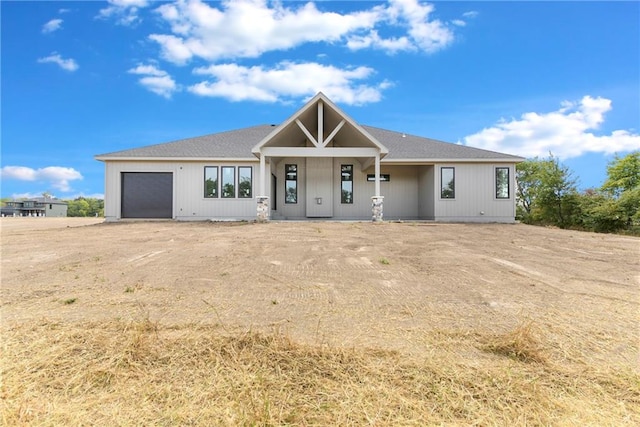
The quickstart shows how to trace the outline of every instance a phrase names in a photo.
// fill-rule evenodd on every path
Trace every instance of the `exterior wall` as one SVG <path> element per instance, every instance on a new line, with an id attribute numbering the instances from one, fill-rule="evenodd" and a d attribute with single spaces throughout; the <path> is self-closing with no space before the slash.
<path id="1" fill-rule="evenodd" d="M 429 219 L 439 221 L 482 222 L 514 222 L 515 212 L 515 165 L 507 163 L 482 164 L 476 163 L 442 163 L 434 165 L 386 165 L 382 163 L 381 174 L 390 174 L 390 182 L 381 182 L 381 194 L 384 198 L 384 219 L 389 220 Z M 105 220 L 110 221 L 120 220 L 121 211 L 121 172 L 173 172 L 173 218 L 179 220 L 256 220 L 256 201 L 260 186 L 260 162 L 154 162 L 106 161 L 105 166 Z M 367 181 L 367 174 L 374 174 L 373 165 L 363 171 L 359 160 L 352 158 L 334 158 L 333 163 L 333 220 L 371 220 L 371 198 L 375 190 L 375 183 Z M 303 219 L 307 218 L 306 191 L 307 170 L 305 158 L 286 158 L 276 161 L 272 159 L 266 163 L 266 176 L 268 180 L 265 187 L 272 204 L 271 185 L 271 173 L 277 177 L 277 206 L 272 206 L 272 219 Z M 204 198 L 204 166 L 252 166 L 252 198 L 240 199 Z M 353 190 L 353 204 L 342 204 L 340 198 L 340 166 L 344 164 L 352 164 L 354 173 Z M 285 164 L 298 164 L 298 199 L 296 204 L 285 204 Z M 510 167 L 510 199 L 495 199 L 495 167 Z M 440 194 L 440 167 L 455 167 L 455 199 L 441 199 Z"/>
<path id="2" fill-rule="evenodd" d="M 435 168 L 431 165 L 426 166 L 420 166 L 418 174 L 419 178 L 419 217 L 422 219 L 434 219 L 435 213 L 434 214 L 435 176 Z"/>
<path id="3" fill-rule="evenodd" d="M 453 163 L 449 164 L 435 164 L 435 174 L 434 220 L 439 221 L 482 222 L 515 222 L 515 166 L 511 164 L 460 164 Z M 509 167 L 510 190 L 509 199 L 496 199 L 495 194 L 495 167 Z M 441 182 L 441 167 L 455 167 L 455 199 L 442 199 L 440 191 Z"/>
<path id="4" fill-rule="evenodd" d="M 255 162 L 155 162 L 107 161 L 105 165 L 105 221 L 113 221 L 121 219 L 121 172 L 173 172 L 173 218 L 179 220 L 252 220 L 256 218 L 256 199 L 259 188 L 259 164 Z M 244 199 L 236 198 L 232 199 L 212 198 L 204 198 L 204 166 L 252 166 L 252 197 Z M 271 175 L 267 164 L 267 176 Z M 237 170 L 236 172 L 236 190 L 237 186 Z"/>
<path id="5" fill-rule="evenodd" d="M 277 205 L 277 209 L 272 212 L 272 218 L 277 219 L 304 219 L 306 215 L 306 161 L 304 158 L 285 158 L 271 164 L 272 173 L 277 177 L 277 196 L 276 201 Z M 285 164 L 297 164 L 297 203 L 293 204 L 289 204 L 285 203 Z"/>
<path id="6" fill-rule="evenodd" d="M 45 206 L 45 215 L 48 217 L 67 217 L 67 210 L 68 206 L 65 204 L 60 204 L 43 202 Z"/>

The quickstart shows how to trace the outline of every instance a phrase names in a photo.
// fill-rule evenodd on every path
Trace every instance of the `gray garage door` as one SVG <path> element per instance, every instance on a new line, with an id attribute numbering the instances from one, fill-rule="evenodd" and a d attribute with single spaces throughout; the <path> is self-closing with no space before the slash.
<path id="1" fill-rule="evenodd" d="M 122 173 L 122 207 L 121 218 L 172 218 L 172 194 L 173 182 L 172 173 L 148 173 Z"/>

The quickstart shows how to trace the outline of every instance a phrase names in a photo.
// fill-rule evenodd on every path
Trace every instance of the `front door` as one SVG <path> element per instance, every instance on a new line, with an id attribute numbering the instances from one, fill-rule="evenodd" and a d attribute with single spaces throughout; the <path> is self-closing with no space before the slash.
<path id="1" fill-rule="evenodd" d="M 310 218 L 329 217 L 333 216 L 333 158 L 307 158 L 306 163 L 306 216 Z"/>

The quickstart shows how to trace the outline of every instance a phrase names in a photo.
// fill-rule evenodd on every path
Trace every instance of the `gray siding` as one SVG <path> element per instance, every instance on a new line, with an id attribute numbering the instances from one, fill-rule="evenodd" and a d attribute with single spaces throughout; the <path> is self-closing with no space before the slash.
<path id="1" fill-rule="evenodd" d="M 435 168 L 436 182 L 435 207 L 435 219 L 443 221 L 489 222 L 514 222 L 515 212 L 514 194 L 515 186 L 514 164 L 452 164 L 437 164 Z M 510 167 L 510 199 L 495 199 L 495 167 Z M 455 167 L 455 199 L 441 199 L 440 194 L 440 167 Z"/>
<path id="2" fill-rule="evenodd" d="M 110 221 L 121 219 L 121 172 L 173 172 L 173 213 L 172 218 L 180 220 L 204 220 L 211 219 L 232 220 L 251 220 L 256 218 L 256 202 L 255 197 L 259 188 L 259 164 L 250 162 L 138 162 L 122 161 L 116 162 L 110 161 L 105 163 L 106 167 L 105 178 L 105 220 Z M 204 166 L 252 166 L 252 198 L 242 199 L 237 198 L 231 199 L 210 199 L 204 197 Z M 268 164 L 266 176 L 270 176 Z"/>
<path id="3" fill-rule="evenodd" d="M 427 166 L 419 166 L 419 217 L 422 219 L 434 219 L 434 213 L 435 175 L 435 168 L 431 165 Z"/>

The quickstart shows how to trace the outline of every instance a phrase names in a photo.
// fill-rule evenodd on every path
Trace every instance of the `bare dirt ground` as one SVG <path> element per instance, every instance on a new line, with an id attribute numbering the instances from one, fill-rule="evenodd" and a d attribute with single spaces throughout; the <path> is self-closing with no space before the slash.
<path id="1" fill-rule="evenodd" d="M 228 332 L 252 330 L 285 333 L 299 341 L 315 344 L 389 349 L 420 357 L 439 347 L 472 364 L 485 357 L 473 344 L 473 336 L 507 332 L 523 322 L 533 322 L 545 338 L 546 349 L 557 360 L 580 360 L 596 366 L 639 369 L 640 271 L 640 239 L 520 225 L 476 224 L 288 222 L 254 223 L 202 223 L 148 222 L 102 223 L 102 219 L 2 218 L 1 313 L 3 329 L 30 322 L 47 321 L 75 322 L 148 318 L 163 325 L 214 324 Z"/>

